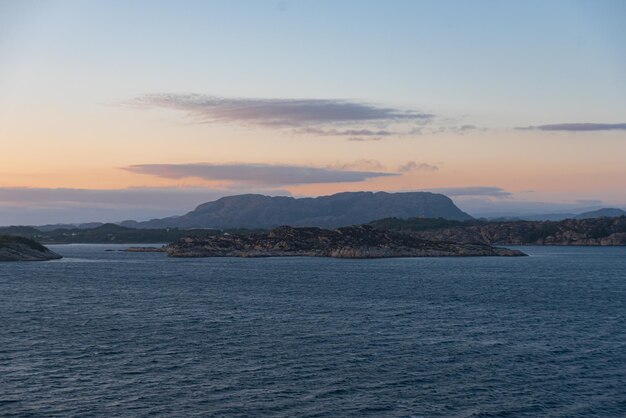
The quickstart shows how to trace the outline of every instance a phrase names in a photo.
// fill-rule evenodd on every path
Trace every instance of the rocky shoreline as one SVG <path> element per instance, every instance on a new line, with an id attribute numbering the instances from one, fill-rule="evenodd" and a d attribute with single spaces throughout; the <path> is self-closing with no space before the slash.
<path id="1" fill-rule="evenodd" d="M 61 259 L 61 256 L 35 241 L 22 237 L 4 236 L 0 236 L 0 262 L 5 261 L 43 261 Z"/>
<path id="2" fill-rule="evenodd" d="M 442 228 L 418 231 L 404 231 L 413 234 L 420 239 L 450 241 L 462 243 L 482 243 L 490 245 L 545 245 L 568 246 L 626 246 L 626 217 L 605 218 L 581 219 L 568 219 L 557 222 L 548 221 L 542 222 L 525 221 L 505 222 L 493 222 L 448 228 Z M 412 220 L 400 221 L 409 225 Z"/>
<path id="3" fill-rule="evenodd" d="M 142 246 L 144 247 L 129 247 L 124 250 L 121 251 L 126 252 L 133 252 L 152 253 L 160 253 L 165 252 L 165 248 L 163 247 L 148 247 Z"/>
<path id="4" fill-rule="evenodd" d="M 521 251 L 495 247 L 481 243 L 460 243 L 424 240 L 408 234 L 377 230 L 369 226 L 356 226 L 329 230 L 317 228 L 296 228 L 284 226 L 268 232 L 243 235 L 225 235 L 183 238 L 166 246 L 165 251 L 170 257 L 270 257 L 303 256 L 345 258 L 433 257 L 494 256 L 525 256 Z"/>

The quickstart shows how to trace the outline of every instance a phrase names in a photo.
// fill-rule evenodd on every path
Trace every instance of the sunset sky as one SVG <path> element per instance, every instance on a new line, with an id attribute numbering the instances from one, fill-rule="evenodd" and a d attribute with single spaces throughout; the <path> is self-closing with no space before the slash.
<path id="1" fill-rule="evenodd" d="M 626 1 L 586 1 L 275 1 L 58 1 L 0 0 L 0 225 L 145 219 L 185 213 L 199 203 L 242 192 L 314 197 L 344 191 L 438 191 L 450 196 L 461 208 L 476 216 L 562 211 L 601 207 L 626 207 Z"/>

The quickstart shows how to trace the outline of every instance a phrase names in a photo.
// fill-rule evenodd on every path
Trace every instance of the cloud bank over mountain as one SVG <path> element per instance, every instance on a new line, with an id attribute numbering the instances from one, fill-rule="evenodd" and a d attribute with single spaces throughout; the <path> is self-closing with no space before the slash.
<path id="1" fill-rule="evenodd" d="M 338 170 L 340 169 L 304 166 L 288 165 L 254 164 L 245 163 L 235 164 L 192 163 L 194 164 L 143 164 L 124 167 L 125 170 L 135 173 L 156 176 L 171 179 L 196 178 L 211 181 L 229 181 L 241 184 L 260 185 L 270 187 L 293 185 L 328 183 L 343 183 L 360 182 L 372 178 L 380 177 L 397 176 L 399 173 L 372 171 Z"/>
<path id="2" fill-rule="evenodd" d="M 287 190 L 257 188 L 251 189 L 239 188 L 235 189 L 185 188 L 138 188 L 114 189 L 40 188 L 8 187 L 0 188 L 0 226 L 25 224 L 34 225 L 53 223 L 114 222 L 129 219 L 144 220 L 182 214 L 202 203 L 223 197 L 241 193 L 260 193 L 268 195 L 291 195 Z"/>
<path id="3" fill-rule="evenodd" d="M 499 187 L 485 186 L 476 186 L 474 187 L 460 187 L 427 189 L 427 191 L 444 194 L 448 196 L 463 197 L 471 197 L 480 196 L 484 197 L 505 198 L 511 197 L 513 194 Z"/>

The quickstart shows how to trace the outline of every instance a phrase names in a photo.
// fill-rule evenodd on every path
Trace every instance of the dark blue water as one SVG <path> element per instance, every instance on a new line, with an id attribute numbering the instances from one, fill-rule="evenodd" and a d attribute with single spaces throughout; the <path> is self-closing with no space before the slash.
<path id="1" fill-rule="evenodd" d="M 458 258 L 351 260 L 304 258 L 235 259 L 168 259 L 163 254 L 104 252 L 105 246 L 54 246 L 66 259 L 49 263 L 0 263 L 0 415 L 265 416 L 626 416 L 626 248 L 525 248 L 531 258 Z"/>

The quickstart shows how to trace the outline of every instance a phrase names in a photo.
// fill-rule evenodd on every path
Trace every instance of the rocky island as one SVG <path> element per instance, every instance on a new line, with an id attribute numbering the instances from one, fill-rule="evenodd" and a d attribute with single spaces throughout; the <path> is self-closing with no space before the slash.
<path id="1" fill-rule="evenodd" d="M 35 241 L 26 238 L 13 236 L 0 236 L 0 261 L 43 261 L 63 258 L 61 256 L 53 252 L 44 246 Z"/>
<path id="2" fill-rule="evenodd" d="M 575 246 L 621 246 L 626 245 L 626 216 L 619 217 L 604 217 L 588 219 L 567 219 L 560 221 L 511 221 L 501 222 L 467 221 L 453 221 L 441 219 L 426 219 L 422 218 L 402 219 L 389 218 L 370 223 L 376 229 L 406 233 L 425 240 L 444 241 L 451 241 L 461 243 L 481 243 L 491 245 L 552 245 Z"/>
<path id="3" fill-rule="evenodd" d="M 165 250 L 170 257 L 264 257 L 289 256 L 305 256 L 347 258 L 433 257 L 448 256 L 525 256 L 521 251 L 495 247 L 482 243 L 467 243 L 461 244 L 452 242 L 424 240 L 411 235 L 392 231 L 382 231 L 366 225 L 362 226 L 345 227 L 332 230 L 310 227 L 297 228 L 285 226 L 265 232 L 242 235 L 226 234 L 201 237 L 191 237 L 183 238 L 166 246 Z"/>

